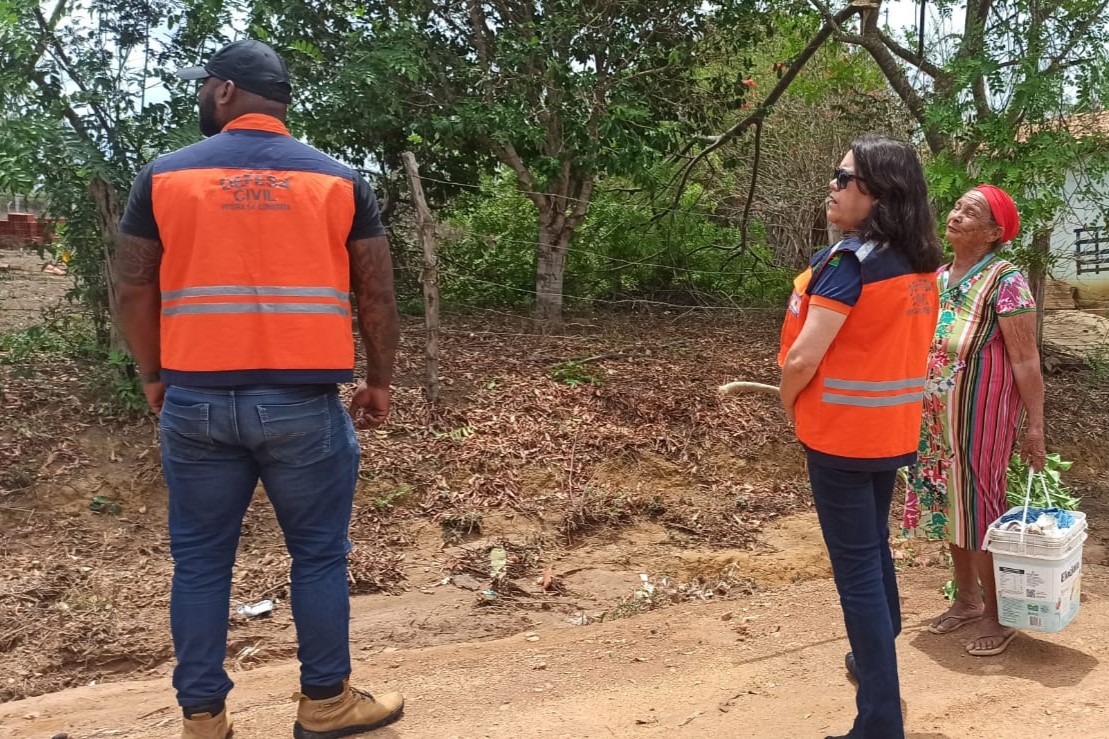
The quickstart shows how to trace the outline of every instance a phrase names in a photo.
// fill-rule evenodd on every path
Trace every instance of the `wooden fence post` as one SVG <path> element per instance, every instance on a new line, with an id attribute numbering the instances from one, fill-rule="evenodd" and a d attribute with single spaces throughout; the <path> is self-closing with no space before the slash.
<path id="1" fill-rule="evenodd" d="M 439 354 L 438 349 L 439 327 L 439 299 L 435 224 L 425 198 L 415 156 L 410 152 L 403 152 L 402 158 L 410 183 L 413 204 L 415 208 L 420 243 L 422 248 L 423 259 L 421 282 L 423 288 L 425 323 L 427 334 L 425 349 L 426 372 L 425 393 L 428 403 L 434 406 L 439 400 Z"/>

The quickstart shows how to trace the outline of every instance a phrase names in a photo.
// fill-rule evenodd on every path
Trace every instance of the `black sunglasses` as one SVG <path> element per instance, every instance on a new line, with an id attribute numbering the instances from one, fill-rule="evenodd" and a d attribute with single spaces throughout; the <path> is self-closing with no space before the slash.
<path id="1" fill-rule="evenodd" d="M 852 180 L 863 181 L 863 179 L 854 173 L 842 168 L 836 168 L 833 175 L 837 189 L 842 190 L 846 189 Z"/>

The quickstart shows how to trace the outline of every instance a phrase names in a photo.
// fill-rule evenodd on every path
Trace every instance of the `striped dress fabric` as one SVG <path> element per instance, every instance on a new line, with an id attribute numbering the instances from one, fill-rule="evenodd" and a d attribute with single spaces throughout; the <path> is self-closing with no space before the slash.
<path id="1" fill-rule="evenodd" d="M 987 527 L 1005 512 L 1006 472 L 1023 414 L 1023 407 L 997 319 L 1036 310 L 1029 285 L 1016 266 L 991 254 L 957 283 L 948 285 L 949 264 L 937 272 L 940 292 L 940 314 L 929 358 L 918 461 L 910 470 L 903 525 L 905 535 L 947 540 L 968 550 L 980 550 Z"/>

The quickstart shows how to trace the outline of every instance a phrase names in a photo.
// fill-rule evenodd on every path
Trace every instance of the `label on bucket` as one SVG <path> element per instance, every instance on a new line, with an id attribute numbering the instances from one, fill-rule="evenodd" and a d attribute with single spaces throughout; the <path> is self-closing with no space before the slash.
<path id="1" fill-rule="evenodd" d="M 1009 627 L 1053 633 L 1062 630 L 1076 615 L 1080 607 L 1081 591 L 1081 565 L 1082 549 L 1079 548 L 1058 559 L 1044 559 L 994 553 L 994 564 L 1000 623 Z"/>
<path id="2" fill-rule="evenodd" d="M 1025 598 L 1034 599 L 1049 599 L 1049 590 L 1051 583 L 1044 577 L 1047 573 L 1041 569 L 1020 568 L 1011 566 L 1000 566 L 997 571 L 998 591 L 1005 595 L 1014 595 Z"/>
<path id="3" fill-rule="evenodd" d="M 1014 628 L 1054 633 L 1062 630 L 1077 614 L 1080 607 L 1080 599 L 1076 597 L 1067 599 L 1057 604 L 1041 601 L 1033 601 L 1017 598 L 999 597 L 999 620 L 1002 625 Z"/>

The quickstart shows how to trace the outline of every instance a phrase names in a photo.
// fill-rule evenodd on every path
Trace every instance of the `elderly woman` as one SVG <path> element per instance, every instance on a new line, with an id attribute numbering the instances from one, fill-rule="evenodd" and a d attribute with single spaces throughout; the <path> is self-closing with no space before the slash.
<path id="1" fill-rule="evenodd" d="M 1018 234 L 1020 221 L 1015 204 L 1007 192 L 990 185 L 982 185 L 962 195 L 947 218 L 946 237 L 954 251 L 954 260 L 936 273 L 942 298 L 940 316 L 930 354 L 918 462 L 910 470 L 905 520 L 906 532 L 949 541 L 958 593 L 950 608 L 931 623 L 931 633 L 945 634 L 980 620 L 977 635 L 965 648 L 973 656 L 989 656 L 1003 653 L 1016 632 L 999 624 L 992 555 L 982 548 L 987 527 L 1006 511 L 1006 472 L 1024 412 L 1028 417 L 1020 453 L 1036 471 L 1045 464 L 1043 413 L 1044 392 L 1037 346 L 1036 307 L 1027 283 L 1019 269 L 998 255 L 998 250 Z"/>
<path id="2" fill-rule="evenodd" d="M 815 507 L 830 557 L 853 657 L 848 659 L 858 679 L 857 715 L 849 737 L 897 739 L 904 736 L 895 645 L 901 626 L 898 591 L 889 545 L 889 512 L 898 469 L 914 462 L 918 445 L 924 375 L 939 304 L 934 274 L 942 259 L 920 160 L 912 146 L 876 135 L 856 139 L 834 173 L 827 202 L 827 218 L 846 235 L 836 246 L 820 251 L 795 282 L 782 330 L 780 398 L 806 454 Z"/>

